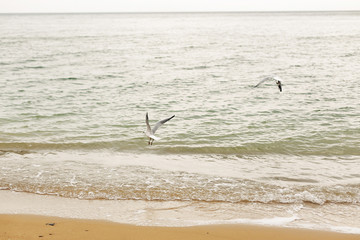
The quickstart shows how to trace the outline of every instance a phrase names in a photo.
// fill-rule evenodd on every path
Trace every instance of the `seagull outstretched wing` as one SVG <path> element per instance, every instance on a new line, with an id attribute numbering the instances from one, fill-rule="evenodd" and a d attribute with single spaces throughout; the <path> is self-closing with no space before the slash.
<path id="1" fill-rule="evenodd" d="M 152 131 L 153 134 L 155 134 L 155 133 L 159 127 L 168 121 L 175 117 L 175 115 L 174 115 L 170 117 L 157 122 L 153 128 Z"/>
<path id="2" fill-rule="evenodd" d="M 257 87 L 266 81 L 270 80 L 274 80 L 274 78 L 272 77 L 267 77 L 263 79 L 256 85 L 253 87 Z"/>
<path id="3" fill-rule="evenodd" d="M 146 113 L 146 119 L 147 131 L 150 135 L 151 133 L 151 128 L 149 124 L 149 120 L 148 113 Z"/>
<path id="4" fill-rule="evenodd" d="M 267 77 L 263 79 L 256 85 L 253 87 L 258 87 L 260 85 L 264 82 L 270 80 L 274 80 L 278 87 L 281 93 L 282 91 L 282 86 L 281 79 L 276 76 L 269 76 L 271 77 Z"/>

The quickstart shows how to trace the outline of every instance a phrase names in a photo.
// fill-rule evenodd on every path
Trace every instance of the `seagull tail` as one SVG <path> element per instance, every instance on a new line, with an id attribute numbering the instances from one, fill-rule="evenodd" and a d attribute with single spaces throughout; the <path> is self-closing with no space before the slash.
<path id="1" fill-rule="evenodd" d="M 161 139 L 161 138 L 158 137 L 154 135 L 150 135 L 149 137 L 157 141 Z"/>

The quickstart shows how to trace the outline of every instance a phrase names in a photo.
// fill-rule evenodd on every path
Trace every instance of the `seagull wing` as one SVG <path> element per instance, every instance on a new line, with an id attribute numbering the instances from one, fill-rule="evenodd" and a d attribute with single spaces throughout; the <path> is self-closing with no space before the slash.
<path id="1" fill-rule="evenodd" d="M 148 113 L 146 113 L 146 119 L 147 131 L 150 135 L 151 133 L 151 128 L 149 124 L 149 122 Z"/>
<path id="2" fill-rule="evenodd" d="M 263 79 L 256 85 L 253 87 L 257 87 L 264 82 L 268 80 L 273 80 L 273 78 L 271 77 L 267 77 Z"/>
<path id="3" fill-rule="evenodd" d="M 157 122 L 152 130 L 152 133 L 155 134 L 155 133 L 159 127 L 168 121 L 175 117 L 175 115 L 172 116 L 168 118 Z"/>

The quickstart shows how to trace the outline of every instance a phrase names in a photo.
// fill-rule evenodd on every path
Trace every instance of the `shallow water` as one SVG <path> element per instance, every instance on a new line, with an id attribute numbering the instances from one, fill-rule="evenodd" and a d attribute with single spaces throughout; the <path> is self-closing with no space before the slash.
<path id="1" fill-rule="evenodd" d="M 334 203 L 339 208 L 360 212 L 360 104 L 360 93 L 356 69 L 359 61 L 360 14 L 356 12 L 336 13 L 216 13 L 172 14 L 80 14 L 0 15 L 0 108 L 0 189 L 84 199 L 221 202 L 227 204 L 315 204 L 321 206 Z M 149 112 L 150 124 L 175 114 L 174 118 L 159 129 L 156 135 L 162 139 L 148 147 L 145 134 L 145 112 Z M 275 83 L 270 81 L 253 88 L 262 78 L 273 75 L 280 76 L 284 91 L 280 93 Z M 337 213 L 326 212 L 330 219 L 336 219 Z M 344 225 L 333 220 L 335 226 Z"/>

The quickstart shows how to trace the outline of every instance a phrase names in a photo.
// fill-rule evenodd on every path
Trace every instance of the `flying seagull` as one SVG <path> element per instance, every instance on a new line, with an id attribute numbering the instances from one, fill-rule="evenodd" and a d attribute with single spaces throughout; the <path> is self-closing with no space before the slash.
<path id="1" fill-rule="evenodd" d="M 278 87 L 281 93 L 282 91 L 282 86 L 281 82 L 279 78 L 275 76 L 274 77 L 270 76 L 272 77 L 267 77 L 263 79 L 255 86 L 253 87 L 257 87 L 264 82 L 270 80 L 274 80 Z"/>
<path id="2" fill-rule="evenodd" d="M 145 133 L 149 140 L 148 144 L 151 145 L 152 145 L 154 140 L 159 140 L 160 138 L 154 135 L 158 128 L 165 123 L 175 117 L 175 115 L 172 116 L 168 118 L 157 122 L 153 128 L 151 129 L 149 122 L 148 113 L 146 113 L 146 121 L 147 129 Z"/>

